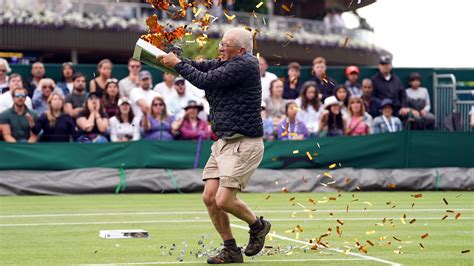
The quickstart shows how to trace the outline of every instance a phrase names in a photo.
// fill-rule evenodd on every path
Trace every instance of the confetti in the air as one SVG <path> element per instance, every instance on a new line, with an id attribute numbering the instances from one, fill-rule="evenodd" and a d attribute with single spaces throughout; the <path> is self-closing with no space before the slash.
<path id="1" fill-rule="evenodd" d="M 447 205 L 449 204 L 447 200 L 445 199 L 447 198 L 443 198 L 443 202 Z"/>

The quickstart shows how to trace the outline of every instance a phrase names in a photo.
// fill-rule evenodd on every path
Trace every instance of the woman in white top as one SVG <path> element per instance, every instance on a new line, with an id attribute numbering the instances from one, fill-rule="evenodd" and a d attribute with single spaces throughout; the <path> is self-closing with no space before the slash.
<path id="1" fill-rule="evenodd" d="M 275 79 L 270 84 L 270 97 L 264 100 L 266 105 L 267 116 L 273 120 L 275 125 L 277 125 L 286 118 L 285 113 L 285 107 L 288 101 L 283 98 L 283 88 L 284 90 L 283 82 L 279 79 Z"/>
<path id="2" fill-rule="evenodd" d="M 8 88 L 8 78 L 7 74 L 11 72 L 11 68 L 10 68 L 8 63 L 5 59 L 1 58 L 0 59 L 0 95 L 4 89 L 6 91 Z"/>
<path id="3" fill-rule="evenodd" d="M 118 102 L 119 107 L 116 115 L 109 120 L 110 124 L 110 138 L 112 142 L 120 142 L 135 141 L 140 139 L 140 123 L 139 118 L 134 116 L 133 111 L 131 108 L 129 101 L 126 97 L 122 97 Z"/>
<path id="4" fill-rule="evenodd" d="M 321 107 L 320 94 L 319 90 L 315 82 L 311 81 L 308 81 L 303 84 L 303 86 L 300 97 L 295 100 L 295 102 L 301 110 L 297 114 L 297 119 L 305 124 L 310 134 L 310 138 L 314 138 L 318 136 L 319 122 L 323 108 Z"/>

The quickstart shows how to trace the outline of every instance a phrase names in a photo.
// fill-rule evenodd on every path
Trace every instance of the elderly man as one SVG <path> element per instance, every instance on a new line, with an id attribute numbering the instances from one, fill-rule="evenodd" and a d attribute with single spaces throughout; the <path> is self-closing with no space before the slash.
<path id="1" fill-rule="evenodd" d="M 160 59 L 167 67 L 174 67 L 177 72 L 197 87 L 205 90 L 206 97 L 210 105 L 210 114 L 213 132 L 220 138 L 211 148 L 212 152 L 203 172 L 203 179 L 205 183 L 203 199 L 213 224 L 224 242 L 224 248 L 214 257 L 208 259 L 208 264 L 237 263 L 243 262 L 242 254 L 232 234 L 229 221 L 228 213 L 248 223 L 250 228 L 250 238 L 244 253 L 248 256 L 254 256 L 262 250 L 266 236 L 270 230 L 271 224 L 262 217 L 257 217 L 247 204 L 237 197 L 237 193 L 245 188 L 251 176 L 262 160 L 264 148 L 262 139 L 263 133 L 262 120 L 260 115 L 262 94 L 258 59 L 252 55 L 253 44 L 251 32 L 241 28 L 232 28 L 225 33 L 219 45 L 220 59 L 198 62 L 184 59 L 180 60 L 172 52 Z"/>

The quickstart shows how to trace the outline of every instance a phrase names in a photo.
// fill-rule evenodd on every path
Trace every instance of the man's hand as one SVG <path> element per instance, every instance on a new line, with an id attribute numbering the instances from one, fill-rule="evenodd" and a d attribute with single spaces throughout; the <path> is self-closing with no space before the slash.
<path id="1" fill-rule="evenodd" d="M 157 59 L 161 62 L 167 67 L 172 68 L 181 61 L 174 53 L 170 52 L 165 56 L 158 56 Z"/>
<path id="2" fill-rule="evenodd" d="M 28 121 L 30 128 L 33 128 L 35 126 L 35 122 L 33 116 L 32 116 L 28 113 L 25 114 L 25 115 Z"/>

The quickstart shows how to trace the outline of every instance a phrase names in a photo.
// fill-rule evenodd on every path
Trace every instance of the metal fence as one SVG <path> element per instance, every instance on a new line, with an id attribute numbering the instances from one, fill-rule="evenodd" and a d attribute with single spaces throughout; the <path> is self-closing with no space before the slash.
<path id="1" fill-rule="evenodd" d="M 446 129 L 446 123 L 449 123 L 448 119 L 452 118 L 452 116 L 459 117 L 460 127 L 460 131 L 473 132 L 474 130 L 470 125 L 471 115 L 474 115 L 474 90 L 468 89 L 464 89 L 457 87 L 456 78 L 453 74 L 439 74 L 433 73 L 433 89 L 434 93 L 433 97 L 434 101 L 433 105 L 437 123 L 437 128 L 441 130 Z"/>

